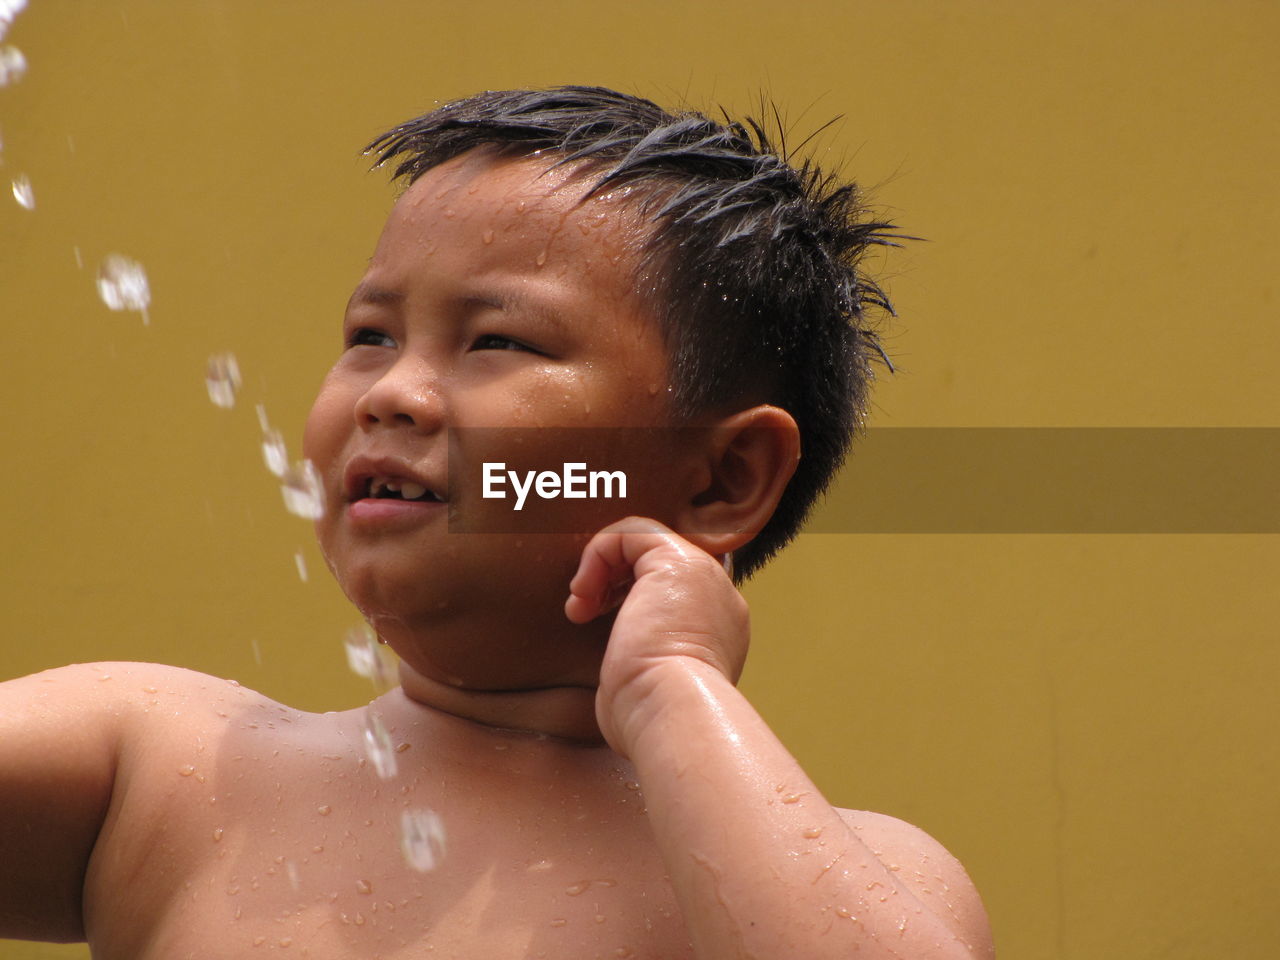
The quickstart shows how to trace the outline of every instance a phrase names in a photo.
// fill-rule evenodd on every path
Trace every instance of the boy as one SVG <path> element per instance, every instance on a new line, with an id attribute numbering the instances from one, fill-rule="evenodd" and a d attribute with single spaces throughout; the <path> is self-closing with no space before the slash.
<path id="1" fill-rule="evenodd" d="M 373 144 L 408 182 L 346 311 L 343 352 L 321 388 L 304 437 L 326 505 L 316 529 L 330 569 L 377 633 L 401 658 L 399 686 L 365 709 L 319 716 L 294 711 L 228 682 L 153 664 L 78 665 L 0 686 L 0 935 L 89 942 L 101 958 L 244 957 L 258 951 L 324 957 L 983 957 L 991 953 L 985 915 L 963 868 L 922 832 L 885 816 L 832 808 L 735 688 L 747 647 L 747 611 L 725 568 L 748 574 L 790 537 L 840 461 L 865 400 L 866 356 L 875 340 L 860 327 L 863 305 L 884 300 L 852 267 L 867 243 L 886 242 L 885 224 L 858 223 L 853 193 L 774 155 L 762 135 L 597 88 L 483 93 L 399 126 Z M 454 522 L 492 530 L 511 507 L 446 473 L 446 456 L 476 456 L 477 428 L 519 431 L 519 458 L 580 459 L 564 438 L 601 435 L 598 428 L 629 428 L 627 460 L 659 478 L 617 504 L 583 503 L 580 517 L 615 521 L 592 534 L 449 533 Z M 423 810 L 448 831 L 440 863 L 407 863 L 401 852 L 402 817 Z M 397 771 L 366 762 L 363 740 L 386 736 Z"/>

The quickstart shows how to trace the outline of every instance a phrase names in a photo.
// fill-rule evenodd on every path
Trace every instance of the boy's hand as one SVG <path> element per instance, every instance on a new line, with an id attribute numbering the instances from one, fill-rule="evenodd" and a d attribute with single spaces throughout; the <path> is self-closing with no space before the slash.
<path id="1" fill-rule="evenodd" d="M 654 520 L 631 516 L 603 528 L 586 546 L 571 585 L 565 611 L 571 621 L 582 624 L 620 605 L 603 661 L 596 702 L 597 720 L 611 748 L 626 756 L 646 718 L 661 705 L 662 681 L 674 671 L 693 676 L 714 670 L 735 684 L 742 670 L 750 638 L 747 603 L 733 585 L 721 562 Z"/>

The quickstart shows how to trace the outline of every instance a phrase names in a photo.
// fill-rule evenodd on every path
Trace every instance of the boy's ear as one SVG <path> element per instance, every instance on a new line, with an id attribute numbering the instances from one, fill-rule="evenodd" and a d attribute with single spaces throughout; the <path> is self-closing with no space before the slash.
<path id="1" fill-rule="evenodd" d="M 693 452 L 691 494 L 682 506 L 675 528 L 683 537 L 713 555 L 722 555 L 738 549 L 755 537 L 771 517 L 800 458 L 799 428 L 789 413 L 772 405 L 757 405 L 719 420 L 699 437 L 698 449 Z"/>

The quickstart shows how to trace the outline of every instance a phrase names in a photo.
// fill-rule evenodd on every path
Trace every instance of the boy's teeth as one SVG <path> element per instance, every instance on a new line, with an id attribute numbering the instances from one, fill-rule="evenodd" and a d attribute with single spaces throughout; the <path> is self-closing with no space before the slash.
<path id="1" fill-rule="evenodd" d="M 412 482 L 404 482 L 399 487 L 402 497 L 407 500 L 414 500 L 423 496 L 426 492 L 425 486 Z"/>

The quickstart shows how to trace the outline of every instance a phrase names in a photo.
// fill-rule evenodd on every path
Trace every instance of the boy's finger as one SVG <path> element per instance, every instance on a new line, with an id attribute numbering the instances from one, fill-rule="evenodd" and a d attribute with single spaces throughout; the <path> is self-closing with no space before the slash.
<path id="1" fill-rule="evenodd" d="M 662 524 L 646 518 L 629 517 L 612 524 L 598 532 L 584 548 L 578 569 L 570 583 L 570 596 L 566 602 L 566 614 L 573 622 L 584 623 L 620 604 L 635 577 L 634 567 L 637 561 L 651 550 L 664 545 L 671 545 L 676 535 Z"/>

